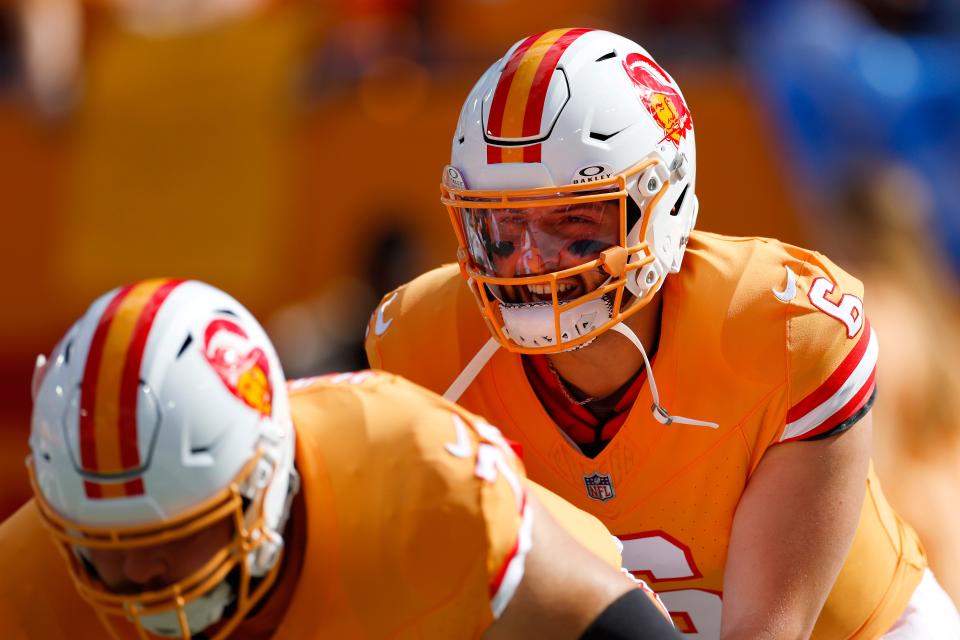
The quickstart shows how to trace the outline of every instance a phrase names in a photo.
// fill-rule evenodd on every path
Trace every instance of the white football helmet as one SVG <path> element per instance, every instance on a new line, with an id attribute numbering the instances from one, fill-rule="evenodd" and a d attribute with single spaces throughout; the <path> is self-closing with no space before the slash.
<path id="1" fill-rule="evenodd" d="M 115 636 L 187 638 L 214 625 L 212 637 L 224 638 L 268 590 L 278 574 L 283 543 L 281 535 L 299 481 L 294 466 L 294 437 L 283 372 L 269 339 L 255 318 L 230 295 L 196 281 L 147 280 L 114 290 L 96 300 L 60 341 L 47 361 L 38 357 L 28 465 L 39 510 L 64 552 L 77 588 Z M 136 550 L 180 540 L 224 521 L 233 522 L 233 540 L 191 576 L 157 589 L 136 593 L 115 593 L 102 584 L 88 559 L 90 549 Z"/>
<path id="2" fill-rule="evenodd" d="M 660 288 L 667 274 L 678 271 L 699 208 L 694 189 L 696 157 L 692 118 L 676 82 L 637 43 L 612 33 L 586 29 L 556 29 L 520 40 L 476 82 L 462 109 L 452 145 L 452 158 L 442 177 L 441 200 L 447 207 L 459 242 L 458 260 L 494 336 L 508 350 L 524 353 L 558 352 L 582 346 L 642 308 Z"/>

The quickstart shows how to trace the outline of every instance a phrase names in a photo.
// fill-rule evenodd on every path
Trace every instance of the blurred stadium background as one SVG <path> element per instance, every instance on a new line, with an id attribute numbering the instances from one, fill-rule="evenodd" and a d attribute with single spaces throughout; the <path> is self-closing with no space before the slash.
<path id="1" fill-rule="evenodd" d="M 0 317 L 0 518 L 29 498 L 25 470 L 32 367 L 96 295 L 132 279 L 161 275 L 202 279 L 230 291 L 266 322 L 290 377 L 364 367 L 361 343 L 365 320 L 382 294 L 427 268 L 453 260 L 454 241 L 437 192 L 459 108 L 473 82 L 513 41 L 557 25 L 608 28 L 640 41 L 676 76 L 691 107 L 697 128 L 702 230 L 773 237 L 822 250 L 867 283 L 867 307 L 883 344 L 875 420 L 875 460 L 890 499 L 919 528 L 942 583 L 960 603 L 960 318 L 957 283 L 960 261 L 960 4 L 954 0 L 691 0 L 681 3 L 615 0 L 551 0 L 549 7 L 521 0 L 8 0 L 0 5 L 0 246 L 5 276 Z"/>

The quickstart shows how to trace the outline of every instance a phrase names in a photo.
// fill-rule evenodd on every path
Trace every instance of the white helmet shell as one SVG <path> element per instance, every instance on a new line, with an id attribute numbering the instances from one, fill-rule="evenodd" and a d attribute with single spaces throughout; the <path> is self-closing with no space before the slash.
<path id="1" fill-rule="evenodd" d="M 451 166 L 465 190 L 460 194 L 469 200 L 470 192 L 505 192 L 557 186 L 558 195 L 569 187 L 619 176 L 646 160 L 657 161 L 641 172 L 625 176 L 627 194 L 643 215 L 628 220 L 624 242 L 627 248 L 645 242 L 649 249 L 631 256 L 633 262 L 651 254 L 654 260 L 627 274 L 626 288 L 640 300 L 661 286 L 666 274 L 679 270 L 687 239 L 697 217 L 697 199 L 694 192 L 696 157 L 693 121 L 678 85 L 638 43 L 606 31 L 582 29 L 556 29 L 521 40 L 483 74 L 464 103 L 452 143 Z"/>
<path id="2" fill-rule="evenodd" d="M 197 281 L 147 280 L 114 290 L 98 298 L 58 343 L 36 380 L 30 442 L 32 471 L 38 496 L 56 516 L 77 527 L 126 530 L 175 522 L 227 489 L 252 460 L 260 458 L 241 491 L 258 508 L 257 520 L 263 523 L 260 542 L 245 560 L 251 576 L 262 576 L 275 567 L 283 543 L 281 535 L 297 485 L 294 464 L 294 436 L 283 372 L 274 350 L 262 327 L 242 305 L 225 293 Z"/>

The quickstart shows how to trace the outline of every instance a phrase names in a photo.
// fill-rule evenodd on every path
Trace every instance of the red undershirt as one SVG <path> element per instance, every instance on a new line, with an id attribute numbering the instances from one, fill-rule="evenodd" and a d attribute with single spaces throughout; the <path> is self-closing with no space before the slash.
<path id="1" fill-rule="evenodd" d="M 616 434 L 624 423 L 645 382 L 646 372 L 644 368 L 609 396 L 580 405 L 570 399 L 568 394 L 576 396 L 579 391 L 569 386 L 565 387 L 551 369 L 547 357 L 540 355 L 524 355 L 522 359 L 524 370 L 532 388 L 547 412 L 555 422 L 580 448 L 584 454 L 591 458 L 596 457 Z"/>

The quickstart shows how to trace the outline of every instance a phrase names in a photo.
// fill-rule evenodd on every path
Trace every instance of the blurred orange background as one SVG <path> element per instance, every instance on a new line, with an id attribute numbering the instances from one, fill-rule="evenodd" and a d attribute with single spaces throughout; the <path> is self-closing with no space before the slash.
<path id="1" fill-rule="evenodd" d="M 462 101 L 481 72 L 521 36 L 557 26 L 591 26 L 623 32 L 646 45 L 682 86 L 697 126 L 700 228 L 729 234 L 770 236 L 818 249 L 820 242 L 800 217 L 779 141 L 740 61 L 732 51 L 732 0 L 686 2 L 684 20 L 652 3 L 552 0 L 549 17 L 534 3 L 512 0 L 307 2 L 290 0 L 29 0 L 0 7 L 0 199 L 5 287 L 0 324 L 0 519 L 30 497 L 24 467 L 31 405 L 30 382 L 35 355 L 46 352 L 98 294 L 135 279 L 160 275 L 201 279 L 231 292 L 258 316 L 275 339 L 289 377 L 365 366 L 359 349 L 366 318 L 382 294 L 427 268 L 454 260 L 455 241 L 438 198 L 439 178 Z"/>

